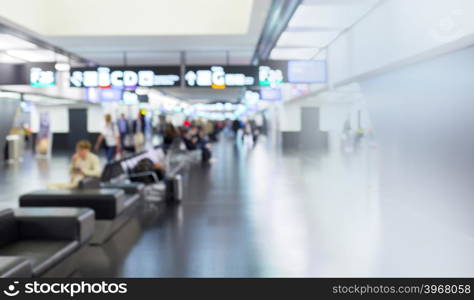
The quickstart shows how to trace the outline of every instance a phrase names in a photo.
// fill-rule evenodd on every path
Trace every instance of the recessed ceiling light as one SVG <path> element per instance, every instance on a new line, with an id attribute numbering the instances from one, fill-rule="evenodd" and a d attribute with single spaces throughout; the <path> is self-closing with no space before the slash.
<path id="1" fill-rule="evenodd" d="M 71 67 L 70 64 L 66 63 L 62 63 L 63 62 L 59 63 L 56 63 L 55 65 L 55 69 L 58 71 L 69 71 Z"/>
<path id="2" fill-rule="evenodd" d="M 45 100 L 46 99 L 45 97 L 33 94 L 26 94 L 23 96 L 23 100 L 25 101 L 34 102 L 41 102 Z"/>
<path id="3" fill-rule="evenodd" d="M 137 89 L 136 87 L 135 93 L 138 95 L 147 95 L 149 93 L 149 89 L 148 88 L 138 87 Z"/>
<path id="4" fill-rule="evenodd" d="M 25 63 L 25 61 L 5 54 L 0 53 L 0 63 Z"/>
<path id="5" fill-rule="evenodd" d="M 314 47 L 321 48 L 326 46 L 335 39 L 338 33 L 337 31 L 321 31 L 297 32 L 285 31 L 280 37 L 277 43 L 277 47 Z"/>
<path id="6" fill-rule="evenodd" d="M 56 53 L 53 51 L 42 49 L 38 50 L 8 50 L 6 53 L 11 56 L 24 60 L 31 62 L 48 62 L 63 61 L 67 61 L 67 57 L 63 55 Z"/>
<path id="7" fill-rule="evenodd" d="M 34 44 L 18 38 L 14 36 L 7 34 L 0 34 L 0 50 L 22 49 L 34 49 L 38 47 Z"/>
<path id="8" fill-rule="evenodd" d="M 314 55 L 318 52 L 318 48 L 274 48 L 271 53 L 270 58 L 274 60 L 307 60 L 312 59 Z"/>
<path id="9" fill-rule="evenodd" d="M 328 28 L 342 30 L 349 27 L 366 13 L 380 1 L 376 0 L 336 0 L 327 1 L 329 0 L 320 1 L 316 0 L 316 1 L 305 2 L 297 8 L 288 25 L 288 28 L 307 28 L 311 27 Z"/>
<path id="10" fill-rule="evenodd" d="M 16 92 L 0 91 L 0 98 L 18 99 L 21 99 L 21 94 Z"/>

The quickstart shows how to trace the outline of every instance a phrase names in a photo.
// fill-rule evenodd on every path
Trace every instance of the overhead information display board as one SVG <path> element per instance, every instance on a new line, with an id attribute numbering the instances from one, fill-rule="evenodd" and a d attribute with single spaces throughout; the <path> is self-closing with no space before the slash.
<path id="1" fill-rule="evenodd" d="M 189 66 L 185 68 L 184 80 L 187 87 L 210 87 L 216 89 L 222 89 L 228 87 L 258 87 L 276 87 L 283 83 L 326 83 L 326 61 L 296 61 L 270 60 L 261 62 L 259 66 Z"/>
<path id="2" fill-rule="evenodd" d="M 327 70 L 326 61 L 322 60 L 296 60 L 292 61 L 288 61 L 288 82 L 293 83 L 318 83 L 322 84 L 327 82 Z"/>
<path id="3" fill-rule="evenodd" d="M 184 78 L 186 87 L 211 87 L 215 89 L 223 89 L 227 87 L 236 87 L 253 86 L 258 84 L 258 66 L 223 66 L 216 65 L 212 66 L 192 66 L 186 67 Z"/>
<path id="4" fill-rule="evenodd" d="M 280 88 L 264 87 L 262 87 L 259 92 L 260 92 L 260 99 L 264 101 L 280 101 L 283 99 L 282 92 Z"/>
<path id="5" fill-rule="evenodd" d="M 37 67 L 31 67 L 30 70 L 30 85 L 33 87 L 50 87 L 55 86 L 56 82 L 56 73 L 53 68 L 46 68 L 39 66 L 35 66 Z"/>
<path id="6" fill-rule="evenodd" d="M 226 65 L 186 66 L 181 76 L 181 66 L 126 66 L 102 67 L 74 68 L 70 70 L 70 87 L 89 88 L 97 87 L 106 88 L 133 89 L 139 87 L 177 87 L 181 86 L 192 87 L 204 87 L 216 89 L 224 89 L 228 87 L 270 87 L 274 88 L 283 83 L 325 83 L 327 79 L 326 62 L 310 60 L 306 61 L 262 61 L 259 66 Z M 42 77 L 47 79 L 46 73 L 36 73 L 46 75 Z"/>
<path id="7" fill-rule="evenodd" d="M 326 61 L 322 60 L 292 60 L 288 61 L 284 60 L 271 60 L 261 62 L 260 67 L 260 74 L 259 79 L 260 86 L 267 86 L 274 87 L 282 83 L 310 83 L 308 84 L 317 83 L 327 83 L 327 70 Z"/>
<path id="8" fill-rule="evenodd" d="M 0 85 L 30 85 L 34 87 L 50 87 L 55 85 L 56 81 L 56 74 L 55 69 L 53 63 L 26 63 L 22 64 L 16 63 L 15 64 L 9 63 L 0 63 Z"/>
<path id="9" fill-rule="evenodd" d="M 79 88 L 83 87 L 118 88 L 123 88 L 132 89 L 138 87 L 168 87 L 181 86 L 180 66 L 174 66 L 153 67 L 145 66 L 125 66 L 123 67 L 109 67 L 87 68 L 72 68 L 70 71 L 70 86 Z"/>
<path id="10" fill-rule="evenodd" d="M 287 73 L 288 61 L 263 61 L 259 66 L 259 85 L 265 87 L 274 87 L 278 85 L 283 83 L 288 82 Z"/>

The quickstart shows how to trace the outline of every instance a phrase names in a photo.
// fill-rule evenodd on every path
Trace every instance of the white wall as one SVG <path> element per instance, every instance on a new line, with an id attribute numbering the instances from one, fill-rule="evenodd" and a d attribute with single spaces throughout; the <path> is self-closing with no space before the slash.
<path id="1" fill-rule="evenodd" d="M 296 104 L 288 103 L 280 103 L 277 105 L 277 109 L 279 121 L 279 130 L 287 132 L 296 132 L 301 131 L 301 115 L 300 106 Z"/>
<path id="2" fill-rule="evenodd" d="M 38 132 L 39 126 L 39 116 L 42 111 L 45 111 L 49 113 L 50 123 L 50 129 L 52 133 L 69 133 L 69 108 L 66 106 L 39 106 L 33 105 L 31 111 L 30 116 L 31 128 L 34 133 Z"/>
<path id="3" fill-rule="evenodd" d="M 360 76 L 410 63 L 423 58 L 430 58 L 436 55 L 461 48 L 474 42 L 474 19 L 472 15 L 474 8 L 474 0 L 385 0 L 366 17 L 346 32 L 328 48 L 328 65 L 332 83 L 337 84 L 350 81 Z"/>
<path id="4" fill-rule="evenodd" d="M 474 237 L 474 103 L 473 99 L 474 91 L 474 17 L 474 0 L 383 0 L 370 14 L 339 37 L 328 49 L 328 64 L 331 83 L 343 88 L 348 84 L 352 86 L 360 85 L 360 92 L 363 98 L 362 109 L 368 109 L 380 156 L 380 200 L 401 207 L 422 219 L 431 219 L 445 227 Z M 338 126 L 328 121 L 332 112 L 322 107 L 322 124 L 330 129 Z M 340 93 L 339 89 L 329 93 Z"/>
<path id="5" fill-rule="evenodd" d="M 392 202 L 420 215 L 431 218 L 449 228 L 454 228 L 474 237 L 474 103 L 473 99 L 474 91 L 474 46 L 432 60 L 405 67 L 395 71 L 360 81 L 361 89 L 367 103 L 380 149 L 381 184 L 380 188 L 382 201 Z"/>
<path id="6" fill-rule="evenodd" d="M 326 98 L 312 92 L 319 91 L 323 88 L 320 84 L 316 85 L 300 84 L 299 85 L 293 84 L 283 84 L 281 87 L 283 101 L 274 103 L 272 105 L 276 106 L 279 120 L 279 130 L 286 132 L 297 132 L 301 131 L 301 111 L 302 107 L 320 107 L 326 100 Z"/>
<path id="7" fill-rule="evenodd" d="M 88 118 L 87 119 L 87 131 L 90 133 L 98 133 L 102 131 L 103 130 L 104 122 L 104 111 L 102 107 L 103 106 L 96 106 L 92 106 L 88 107 L 87 114 Z"/>
<path id="8" fill-rule="evenodd" d="M 320 130 L 325 131 L 336 130 L 340 131 L 347 117 L 352 115 L 358 110 L 363 109 L 358 102 L 363 101 L 358 85 L 351 86 L 349 90 L 345 89 L 334 90 L 313 94 L 283 102 L 277 104 L 280 124 L 280 131 L 291 132 L 301 131 L 301 109 L 304 107 L 320 107 Z M 354 129 L 356 126 L 355 117 L 350 119 L 353 121 Z M 366 117 L 362 122 L 367 122 Z"/>

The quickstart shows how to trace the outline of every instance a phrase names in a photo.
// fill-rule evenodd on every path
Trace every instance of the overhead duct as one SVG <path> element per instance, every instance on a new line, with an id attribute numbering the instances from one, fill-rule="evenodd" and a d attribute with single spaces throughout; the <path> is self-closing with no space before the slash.
<path id="1" fill-rule="evenodd" d="M 256 65 L 259 61 L 268 59 L 271 52 L 278 40 L 280 36 L 286 28 L 291 18 L 302 1 L 303 0 L 293 0 L 289 1 L 281 0 L 273 0 L 271 7 L 258 43 L 252 60 L 252 63 Z"/>

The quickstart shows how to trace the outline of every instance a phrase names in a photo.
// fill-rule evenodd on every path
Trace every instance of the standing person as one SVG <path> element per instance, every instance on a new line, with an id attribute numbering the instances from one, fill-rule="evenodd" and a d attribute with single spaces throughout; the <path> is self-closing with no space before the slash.
<path id="1" fill-rule="evenodd" d="M 232 130 L 234 133 L 234 137 L 237 137 L 237 134 L 239 130 L 241 127 L 241 125 L 240 120 L 236 119 L 232 122 Z"/>
<path id="2" fill-rule="evenodd" d="M 259 137 L 260 132 L 258 128 L 257 124 L 255 120 L 250 120 L 251 131 L 252 131 L 253 142 L 254 146 L 258 140 L 258 135 Z"/>
<path id="3" fill-rule="evenodd" d="M 200 127 L 198 127 L 198 131 L 196 136 L 195 137 L 197 140 L 197 145 L 201 150 L 201 158 L 202 162 L 209 162 L 211 158 L 212 155 L 208 141 L 206 137 L 206 133 L 204 128 Z"/>
<path id="4" fill-rule="evenodd" d="M 198 145 L 200 140 L 199 132 L 199 128 L 196 126 L 191 126 L 189 133 L 189 136 L 192 143 L 193 144 L 197 147 L 200 145 Z"/>
<path id="5" fill-rule="evenodd" d="M 253 137 L 253 132 L 252 125 L 250 121 L 246 121 L 244 126 L 243 128 L 242 143 L 243 141 L 244 145 L 249 145 L 247 146 L 253 145 L 254 138 Z"/>
<path id="6" fill-rule="evenodd" d="M 95 146 L 95 151 L 98 152 L 103 141 L 105 141 L 105 148 L 107 160 L 109 162 L 113 161 L 117 153 L 120 153 L 121 149 L 120 148 L 120 134 L 117 125 L 112 122 L 112 116 L 109 114 L 105 114 L 105 124 L 104 128 L 102 132 L 97 139 Z"/>
<path id="7" fill-rule="evenodd" d="M 119 128 L 120 138 L 120 144 L 122 151 L 125 149 L 125 139 L 129 133 L 130 133 L 128 120 L 125 118 L 125 114 L 122 113 L 121 116 L 117 122 L 118 130 Z"/>
<path id="8" fill-rule="evenodd" d="M 133 123 L 132 127 L 134 144 L 136 153 L 142 152 L 144 150 L 145 140 L 145 116 L 140 113 L 139 112 L 137 119 L 133 121 Z"/>

